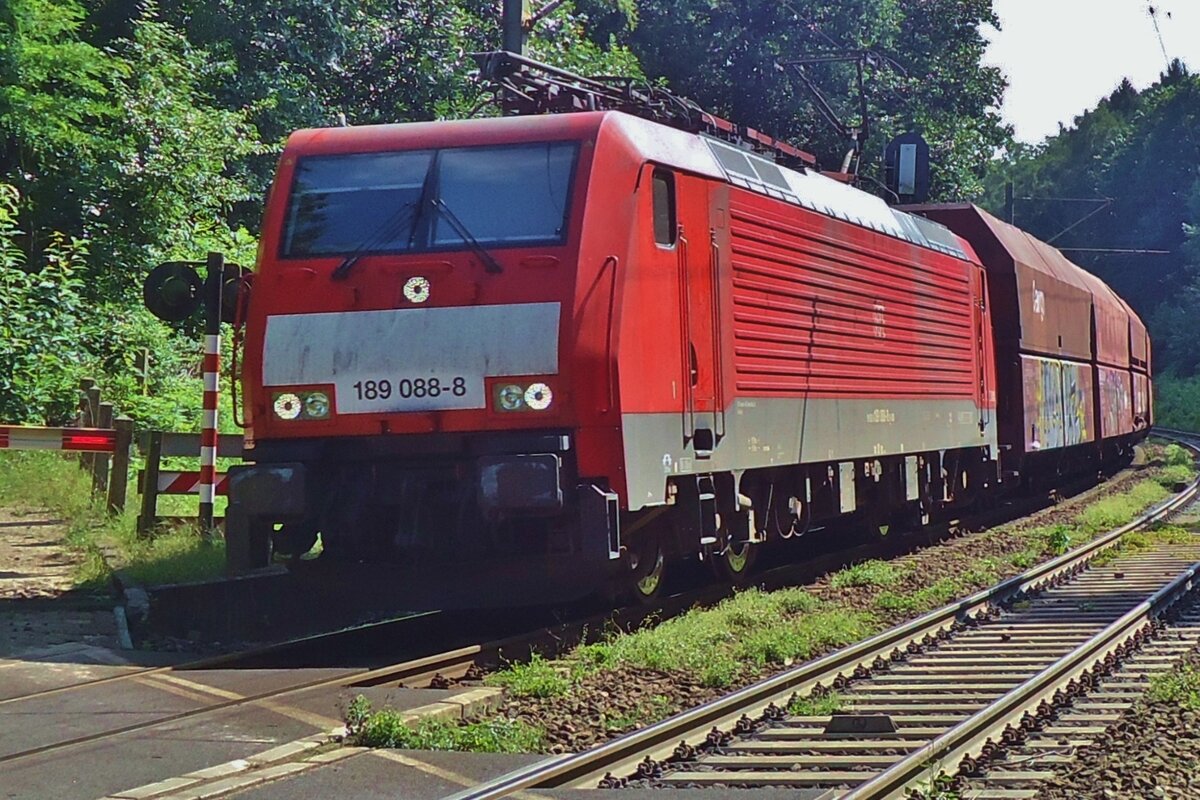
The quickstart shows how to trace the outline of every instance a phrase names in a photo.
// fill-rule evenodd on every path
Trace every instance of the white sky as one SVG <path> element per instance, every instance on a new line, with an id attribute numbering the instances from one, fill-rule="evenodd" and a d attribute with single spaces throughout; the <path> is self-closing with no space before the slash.
<path id="1" fill-rule="evenodd" d="M 1059 123 L 1070 125 L 1074 117 L 1093 107 L 1127 76 L 1139 90 L 1153 83 L 1167 66 L 1148 8 L 1151 4 L 1157 9 L 1159 25 L 1168 56 L 1181 59 L 1193 70 L 1200 70 L 1200 0 L 1163 0 L 1151 3 L 1146 0 L 995 0 L 994 6 L 1003 26 L 999 32 L 985 26 L 984 33 L 991 41 L 985 61 L 1003 68 L 1010 82 L 1001 110 L 1005 120 L 1015 126 L 1017 140 L 1034 143 L 1057 132 Z"/>

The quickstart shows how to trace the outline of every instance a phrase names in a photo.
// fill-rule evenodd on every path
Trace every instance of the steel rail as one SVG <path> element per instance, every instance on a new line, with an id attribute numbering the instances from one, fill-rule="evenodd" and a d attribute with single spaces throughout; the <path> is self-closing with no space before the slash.
<path id="1" fill-rule="evenodd" d="M 324 642 L 335 645 L 338 639 L 384 628 L 413 623 L 446 612 L 440 611 L 425 611 L 394 619 L 360 624 L 334 631 L 310 634 L 241 651 L 208 656 L 177 664 L 132 669 L 119 673 L 33 691 L 23 694 L 0 699 L 0 706 L 131 679 L 169 673 L 228 667 Z M 714 603 L 729 595 L 733 587 L 714 588 L 710 586 L 665 598 L 660 609 L 633 608 L 617 609 L 615 613 L 634 612 L 632 617 L 620 624 L 635 624 L 652 613 L 667 617 L 698 604 L 704 605 Z M 871 545 L 861 545 L 850 549 L 820 554 L 802 566 L 814 565 L 819 569 L 827 570 L 829 565 L 879 557 L 890 557 Z M 755 576 L 755 584 L 771 587 L 792 585 L 798 580 L 808 580 L 798 571 L 798 565 L 793 563 L 771 568 Z M 585 625 L 607 621 L 593 616 L 576 624 Z M 484 645 L 477 648 L 479 655 L 494 649 L 496 645 Z M 953 533 L 948 529 L 934 540 L 940 541 Z M 1032 509 L 1024 508 L 1020 513 L 1035 513 L 1041 506 Z M 409 675 L 410 680 L 424 679 L 428 675 Z M 901 531 L 899 539 L 904 539 L 906 532 Z M 514 640 L 506 639 L 504 643 L 511 645 Z M 1086 491 L 1094 490 L 1095 486 L 1088 486 Z M 435 659 L 446 654 L 428 657 Z M 994 519 L 985 524 L 996 524 Z"/>
<path id="2" fill-rule="evenodd" d="M 393 682 L 418 683 L 436 676 L 460 677 L 481 659 L 533 647 L 546 636 L 561 636 L 564 630 L 586 630 L 614 620 L 613 612 L 607 612 L 560 624 L 541 624 L 529 631 L 478 644 L 471 644 L 373 669 L 350 668 L 333 675 L 273 688 L 239 698 L 222 700 L 162 717 L 86 734 L 7 754 L 0 755 L 0 764 L 130 733 L 152 729 L 158 726 L 206 714 L 329 687 L 361 687 Z M 396 625 L 424 623 L 447 612 L 426 612 L 395 620 L 358 626 L 331 633 L 311 635 L 239 653 L 222 654 L 181 665 L 147 668 L 26 694 L 0 701 L 4 705 L 130 679 L 229 665 L 323 642 L 333 643 L 339 638 Z M 667 618 L 680 614 L 697 604 L 714 603 L 728 595 L 733 587 L 705 588 L 669 596 L 657 609 L 634 607 L 616 610 L 621 625 L 638 624 L 654 614 Z"/>
<path id="3" fill-rule="evenodd" d="M 928 773 L 930 765 L 948 761 L 953 763 L 970 754 L 1026 712 L 1049 699 L 1067 683 L 1090 669 L 1148 625 L 1165 610 L 1193 590 L 1200 566 L 1198 561 L 1132 610 L 1059 660 L 930 742 L 909 754 L 876 776 L 839 796 L 840 800 L 883 800 L 897 796 Z"/>
<path id="4" fill-rule="evenodd" d="M 495 647 L 500 647 L 517 641 L 519 637 L 489 645 L 470 645 L 430 656 L 426 656 L 371 670 L 361 669 L 346 670 L 338 674 L 290 684 L 235 698 L 220 700 L 195 708 L 144 721 L 82 735 L 7 754 L 0 755 L 0 764 L 130 733 L 148 730 L 189 718 L 233 708 L 255 704 L 264 700 L 284 698 L 300 693 L 324 688 L 353 686 L 367 683 L 412 680 L 434 674 L 468 669 L 480 655 Z"/>
<path id="5" fill-rule="evenodd" d="M 447 800 L 495 800 L 526 789 L 585 785 L 609 772 L 619 773 L 645 758 L 661 758 L 672 752 L 674 743 L 698 744 L 706 738 L 708 729 L 757 711 L 795 691 L 807 689 L 890 655 L 895 650 L 940 633 L 1025 592 L 1046 587 L 1053 579 L 1082 569 L 1096 555 L 1116 545 L 1123 535 L 1164 519 L 1200 496 L 1200 476 L 1182 491 L 1155 506 L 1131 522 L 1098 537 L 1080 547 L 961 600 L 925 614 L 851 646 L 777 674 L 739 690 L 582 752 L 561 755 L 509 772 L 483 784 L 451 795 Z M 1198 456 L 1200 449 L 1182 436 L 1175 437 Z"/>
<path id="6" fill-rule="evenodd" d="M 440 612 L 423 612 L 394 619 L 357 625 L 335 631 L 302 636 L 284 641 L 267 644 L 247 650 L 208 656 L 176 664 L 131 669 L 121 673 L 94 678 L 60 686 L 46 688 L 6 698 L 0 698 L 0 706 L 112 683 L 162 674 L 175 673 L 234 666 L 241 662 L 254 661 L 267 656 L 283 654 L 290 650 L 313 646 L 319 643 L 335 643 L 337 639 L 381 629 L 409 624 L 416 620 L 427 618 Z"/>

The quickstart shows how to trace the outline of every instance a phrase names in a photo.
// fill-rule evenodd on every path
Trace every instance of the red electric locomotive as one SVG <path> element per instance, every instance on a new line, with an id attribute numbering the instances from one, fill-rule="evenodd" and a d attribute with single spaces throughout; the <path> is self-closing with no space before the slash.
<path id="1" fill-rule="evenodd" d="M 747 147 L 617 111 L 298 131 L 289 138 L 267 203 L 261 248 L 246 318 L 244 367 L 249 464 L 232 470 L 226 534 L 230 565 L 238 571 L 266 565 L 272 553 L 301 555 L 321 536 L 323 561 L 417 576 L 474 561 L 500 583 L 499 603 L 515 602 L 517 583 L 538 599 L 587 592 L 607 583 L 644 600 L 654 596 L 671 559 L 700 556 L 731 581 L 743 579 L 762 543 L 798 537 L 823 520 L 849 515 L 855 524 L 838 530 L 876 531 L 899 519 L 919 521 L 1020 473 L 1026 462 L 1000 460 L 1057 445 L 1025 442 L 1021 412 L 1063 420 L 1063 367 L 1052 395 L 1026 391 L 1020 359 L 1050 356 L 1019 338 L 1024 316 L 993 320 L 986 272 L 1001 286 L 997 305 L 1011 311 L 1025 302 L 1002 249 L 951 214 L 943 228 L 937 208 L 908 213 L 816 171 L 810 157 L 743 130 Z M 1148 370 L 1133 366 L 1126 356 L 1111 365 L 1148 390 Z M 1099 370 L 1094 347 L 1077 361 Z M 1003 339 L 999 375 L 993 334 Z"/>
<path id="2" fill-rule="evenodd" d="M 789 169 L 729 144 L 616 112 L 589 113 L 300 131 L 288 140 L 267 206 L 261 250 L 247 317 L 243 376 L 253 463 L 232 475 L 227 533 L 231 563 L 240 569 L 263 565 L 271 552 L 302 554 L 321 535 L 325 559 L 426 564 L 426 559 L 530 558 L 617 574 L 642 595 L 655 592 L 665 560 L 700 553 L 734 578 L 745 572 L 758 542 L 801 534 L 815 519 L 856 511 L 873 527 L 969 496 L 995 478 L 996 432 L 994 378 L 983 269 L 969 247 L 944 228 L 807 169 Z"/>

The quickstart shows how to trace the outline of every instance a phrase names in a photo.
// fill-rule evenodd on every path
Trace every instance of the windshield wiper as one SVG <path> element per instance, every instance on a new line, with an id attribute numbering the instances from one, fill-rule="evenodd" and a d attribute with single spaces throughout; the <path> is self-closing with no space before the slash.
<path id="1" fill-rule="evenodd" d="M 469 245 L 471 249 L 483 263 L 486 271 L 495 274 L 503 273 L 503 267 L 490 253 L 469 231 L 458 217 L 441 198 L 436 198 L 429 201 L 431 206 L 446 219 L 459 237 Z"/>
<path id="2" fill-rule="evenodd" d="M 343 280 L 363 256 L 380 244 L 389 240 L 404 228 L 406 215 L 414 215 L 419 204 L 410 202 L 405 204 L 384 221 L 374 234 L 360 245 L 355 251 L 346 256 L 338 266 L 331 272 L 331 280 Z M 409 223 L 415 226 L 416 220 L 414 219 Z"/>

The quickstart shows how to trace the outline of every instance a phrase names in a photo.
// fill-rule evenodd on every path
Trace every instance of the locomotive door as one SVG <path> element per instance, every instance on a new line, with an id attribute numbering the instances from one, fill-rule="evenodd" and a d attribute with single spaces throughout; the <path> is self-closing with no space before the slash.
<path id="1" fill-rule="evenodd" d="M 676 175 L 677 188 L 678 232 L 677 250 L 680 300 L 681 344 L 684 370 L 683 383 L 683 434 L 685 443 L 690 442 L 697 458 L 708 458 L 724 436 L 725 426 L 721 354 L 720 285 L 718 273 L 720 268 L 720 251 L 717 226 L 713 223 L 708 181 L 684 175 Z"/>

